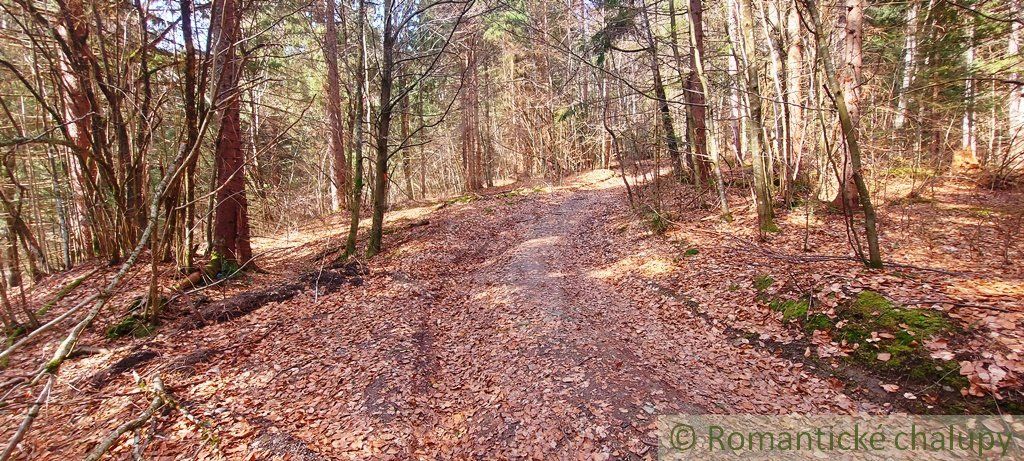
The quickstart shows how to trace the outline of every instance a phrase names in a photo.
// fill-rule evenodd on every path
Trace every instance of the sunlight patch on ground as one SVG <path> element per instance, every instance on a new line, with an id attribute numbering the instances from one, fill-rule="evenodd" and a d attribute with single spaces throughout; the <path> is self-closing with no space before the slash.
<path id="1" fill-rule="evenodd" d="M 656 277 L 668 274 L 676 270 L 676 266 L 671 260 L 658 257 L 652 258 L 642 255 L 631 255 L 613 263 L 588 272 L 586 275 L 591 278 L 606 280 L 610 280 L 631 274 L 638 274 L 649 277 Z"/>
<path id="2" fill-rule="evenodd" d="M 809 217 L 805 210 L 801 210 L 796 212 L 788 213 L 782 221 L 787 225 L 796 226 L 809 226 L 814 227 L 822 225 L 824 222 L 815 213 L 811 212 Z"/>
<path id="3" fill-rule="evenodd" d="M 639 271 L 644 275 L 651 276 L 658 276 L 668 274 L 675 270 L 675 264 L 671 261 L 659 258 L 660 259 L 649 260 L 645 262 L 639 267 Z"/>
<path id="4" fill-rule="evenodd" d="M 990 296 L 1024 297 L 1024 281 L 1018 280 L 1006 280 L 978 279 L 972 279 L 960 280 L 950 284 L 950 291 L 961 294 L 973 295 Z M 1024 313 L 1024 307 L 1020 310 Z"/>

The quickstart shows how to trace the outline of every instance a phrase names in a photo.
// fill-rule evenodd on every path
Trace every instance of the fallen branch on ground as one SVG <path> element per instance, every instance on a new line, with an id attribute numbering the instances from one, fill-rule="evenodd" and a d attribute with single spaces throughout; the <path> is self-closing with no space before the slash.
<path id="1" fill-rule="evenodd" d="M 72 292 L 86 280 L 100 271 L 103 267 L 97 267 L 91 271 L 77 278 L 70 283 L 59 290 L 54 298 L 37 311 L 37 315 L 41 316 L 44 315 L 61 300 Z"/>
<path id="2" fill-rule="evenodd" d="M 18 445 L 28 432 L 32 424 L 38 415 L 43 404 L 47 401 L 56 377 L 51 375 L 47 381 L 39 395 L 33 404 L 29 409 L 26 416 L 17 430 L 10 440 L 5 450 L 0 455 L 0 461 L 7 461 Z"/>
<path id="3" fill-rule="evenodd" d="M 781 253 L 756 245 L 751 244 L 735 236 L 730 236 L 735 240 L 741 243 L 746 248 L 739 248 L 723 245 L 723 248 L 729 249 L 735 251 L 746 251 L 752 249 L 759 252 L 763 255 L 775 259 L 779 259 L 792 262 L 817 262 L 840 261 L 850 261 L 861 262 L 860 259 L 852 256 L 822 255 L 813 254 L 805 255 L 797 255 Z M 882 262 L 885 266 L 929 272 L 952 276 L 966 276 L 971 274 L 962 272 L 950 271 L 940 269 L 895 262 L 886 260 Z"/>
<path id="4" fill-rule="evenodd" d="M 121 436 L 130 431 L 136 430 L 144 424 L 161 408 L 166 405 L 165 396 L 168 395 L 158 375 L 153 380 L 152 392 L 153 398 L 148 408 L 141 414 L 137 417 L 120 425 L 105 437 L 85 458 L 86 461 L 98 461 L 114 444 Z"/>

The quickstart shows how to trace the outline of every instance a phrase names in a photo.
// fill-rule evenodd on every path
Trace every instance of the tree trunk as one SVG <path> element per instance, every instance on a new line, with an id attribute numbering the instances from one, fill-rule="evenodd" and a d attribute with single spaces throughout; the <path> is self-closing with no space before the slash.
<path id="1" fill-rule="evenodd" d="M 407 147 L 402 149 L 401 156 L 401 164 L 405 186 L 405 192 L 409 200 L 415 200 L 412 179 L 412 168 L 409 156 L 411 150 Z M 409 95 L 405 95 L 400 102 L 401 136 L 402 143 L 408 143 L 410 132 L 410 112 Z"/>
<path id="2" fill-rule="evenodd" d="M 698 68 L 703 68 L 703 63 L 704 43 L 703 14 L 702 0 L 689 0 L 689 17 L 691 49 L 690 59 L 691 71 L 688 76 L 686 87 L 687 104 L 690 115 L 688 129 L 692 140 L 693 166 L 697 182 L 704 183 L 711 181 L 711 174 L 713 167 L 708 150 L 708 144 L 707 119 L 710 108 L 707 102 L 707 86 L 700 81 L 702 77 L 698 72 Z M 727 208 L 723 213 L 728 214 Z"/>
<path id="3" fill-rule="evenodd" d="M 393 115 L 392 93 L 394 80 L 394 57 L 397 38 L 394 33 L 393 14 L 393 0 L 385 0 L 383 5 L 384 11 L 384 24 L 382 36 L 382 59 L 380 74 L 379 112 L 376 129 L 376 151 L 374 165 L 374 184 L 372 196 L 373 205 L 370 230 L 366 251 L 367 257 L 372 257 L 379 253 L 381 249 L 383 229 L 383 220 L 387 205 L 389 142 L 390 127 Z"/>
<path id="4" fill-rule="evenodd" d="M 1016 82 L 1011 84 L 1007 103 L 1008 121 L 1008 134 L 1009 142 L 1005 164 L 1007 168 L 1018 169 L 1024 168 L 1024 84 L 1020 83 L 1022 75 L 1018 72 L 1013 72 L 1009 80 Z M 1024 40 L 1024 25 L 1018 20 L 1011 23 L 1011 30 L 1007 50 L 1008 57 L 1020 57 L 1022 50 L 1022 40 Z M 1018 13 L 1022 12 L 1020 0 L 1011 0 L 1011 11 Z"/>
<path id="5" fill-rule="evenodd" d="M 953 162 L 951 170 L 960 173 L 969 173 L 978 167 L 975 106 L 975 97 L 976 87 L 974 79 L 975 43 L 975 24 L 972 16 L 970 28 L 969 43 L 964 55 L 965 64 L 969 73 L 964 81 L 964 97 L 965 103 L 961 126 L 961 149 L 954 153 Z"/>
<path id="6" fill-rule="evenodd" d="M 843 68 L 839 75 L 843 98 L 848 111 L 850 120 L 853 125 L 854 129 L 858 129 L 860 119 L 859 98 L 863 56 L 862 51 L 862 40 L 864 5 L 864 0 L 845 0 L 845 12 L 843 28 Z M 847 149 L 843 161 L 839 183 L 840 191 L 838 196 L 832 202 L 834 206 L 852 210 L 856 208 L 858 201 L 858 187 L 853 179 L 852 153 Z"/>
<path id="7" fill-rule="evenodd" d="M 93 123 L 96 113 L 93 107 L 94 95 L 88 65 L 84 62 L 88 44 L 89 30 L 85 22 L 85 13 L 81 0 L 70 0 L 64 6 L 57 32 L 69 46 L 60 59 L 61 82 L 65 90 L 64 115 L 69 140 L 75 147 L 72 153 L 74 158 L 69 164 L 69 169 L 73 203 L 86 255 L 91 256 L 96 255 L 96 244 L 93 213 L 88 184 L 92 175 L 90 171 L 90 154 L 96 148 L 93 144 Z"/>
<path id="8" fill-rule="evenodd" d="M 327 70 L 327 115 L 329 132 L 327 150 L 330 162 L 332 175 L 330 185 L 332 211 L 337 212 L 344 207 L 349 180 L 348 173 L 350 166 L 345 153 L 345 145 L 338 59 L 338 35 L 335 18 L 336 6 L 336 0 L 326 0 L 324 19 L 325 23 L 324 54 Z"/>
<path id="9" fill-rule="evenodd" d="M 864 211 L 865 227 L 869 250 L 869 260 L 864 262 L 870 267 L 881 268 L 883 264 L 881 259 L 876 224 L 876 217 L 867 186 L 862 174 L 861 155 L 859 144 L 857 127 L 846 104 L 845 87 L 838 82 L 836 70 L 823 36 L 823 31 L 819 14 L 814 0 L 804 0 L 814 31 L 817 53 L 825 68 L 826 85 L 834 97 L 833 101 L 839 117 L 842 130 L 850 159 L 852 178 L 857 189 L 861 205 Z"/>
<path id="10" fill-rule="evenodd" d="M 800 175 L 805 140 L 803 122 L 804 115 L 803 108 L 804 101 L 803 82 L 801 71 L 804 56 L 799 15 L 795 5 L 790 6 L 787 16 L 787 37 L 789 41 L 787 51 L 787 76 L 788 82 L 786 86 L 789 111 L 789 130 L 792 158 L 789 181 L 795 182 Z"/>
<path id="11" fill-rule="evenodd" d="M 674 124 L 660 70 L 655 33 L 646 7 L 642 11 L 647 29 L 645 35 L 647 39 L 651 70 L 653 75 L 655 95 L 658 106 L 662 127 L 665 133 L 666 143 L 674 175 L 678 180 L 682 180 L 684 176 L 678 138 L 675 132 Z"/>
<path id="12" fill-rule="evenodd" d="M 245 167 L 240 118 L 240 100 L 239 83 L 241 71 L 241 61 L 236 48 L 240 38 L 240 10 L 236 0 L 216 0 L 213 5 L 211 32 L 217 80 L 216 108 L 219 112 L 220 127 L 216 145 L 215 161 L 217 192 L 217 203 L 214 220 L 214 264 L 219 263 L 222 271 L 232 271 L 250 262 L 252 255 L 249 239 L 247 204 L 244 185 Z"/>
<path id="13" fill-rule="evenodd" d="M 907 93 L 914 78 L 915 65 L 914 65 L 917 52 L 917 20 L 918 5 L 917 0 L 912 0 L 907 11 L 906 20 L 906 28 L 905 43 L 903 52 L 900 85 L 898 89 L 896 113 L 894 120 L 894 129 L 901 129 L 904 125 L 906 121 L 908 98 Z"/>
<path id="14" fill-rule="evenodd" d="M 351 256 L 355 254 L 362 199 L 363 179 L 363 152 L 365 127 L 369 124 L 369 113 L 366 102 L 367 94 L 366 88 L 368 71 L 366 51 L 365 23 L 367 19 L 366 12 L 366 0 L 359 0 L 358 23 L 359 42 L 358 51 L 358 65 L 356 76 L 355 112 L 354 129 L 353 164 L 354 170 L 350 204 L 350 221 L 345 252 L 346 256 Z"/>
<path id="15" fill-rule="evenodd" d="M 749 97 L 749 124 L 751 133 L 749 137 L 753 142 L 752 158 L 753 162 L 754 191 L 760 230 L 772 232 L 776 230 L 768 172 L 768 161 L 762 125 L 762 118 L 761 95 L 759 87 L 759 78 L 756 60 L 755 45 L 753 30 L 753 15 L 751 0 L 739 0 L 740 8 L 742 45 L 746 70 L 746 76 L 745 83 Z"/>
<path id="16" fill-rule="evenodd" d="M 695 143 L 700 142 L 704 143 L 706 153 L 708 158 L 698 156 L 696 165 L 702 165 L 697 169 L 709 168 L 714 174 L 714 181 L 719 200 L 723 218 L 731 221 L 731 215 L 721 171 L 720 153 L 713 131 L 709 136 L 706 127 L 705 118 L 710 121 L 710 125 L 714 126 L 714 116 L 711 105 L 705 102 L 710 87 L 704 66 L 703 32 L 697 32 L 702 29 L 702 7 L 701 0 L 690 0 L 690 35 L 692 54 L 691 62 L 693 67 L 692 77 L 696 77 L 696 85 L 692 89 L 692 93 L 698 96 L 693 98 L 695 104 L 699 101 L 701 110 L 696 112 L 697 106 L 692 106 L 694 122 L 693 127 Z M 700 121 L 697 123 L 698 113 Z"/>

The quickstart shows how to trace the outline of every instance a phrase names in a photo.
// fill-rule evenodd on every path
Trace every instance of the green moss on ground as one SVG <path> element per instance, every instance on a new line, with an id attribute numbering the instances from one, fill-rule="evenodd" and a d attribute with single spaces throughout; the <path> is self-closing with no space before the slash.
<path id="1" fill-rule="evenodd" d="M 805 320 L 808 314 L 809 304 L 807 300 L 801 299 L 799 300 L 774 300 L 769 303 L 769 306 L 772 310 L 783 313 L 783 322 L 791 322 L 799 320 Z"/>
<path id="2" fill-rule="evenodd" d="M 124 318 L 119 322 L 107 328 L 105 332 L 106 339 L 116 339 L 128 336 L 139 337 L 143 337 L 151 335 L 156 329 L 155 325 L 150 324 L 140 317 L 133 315 Z"/>
<path id="3" fill-rule="evenodd" d="M 754 287 L 758 292 L 766 291 L 776 281 L 769 275 L 763 274 L 755 276 L 753 281 Z"/>
<path id="4" fill-rule="evenodd" d="M 645 223 L 652 233 L 656 235 L 662 235 L 669 229 L 670 225 L 669 221 L 664 216 L 664 215 L 655 211 L 651 211 L 645 214 Z"/>
<path id="5" fill-rule="evenodd" d="M 959 374 L 958 362 L 933 359 L 923 343 L 930 338 L 948 336 L 955 332 L 955 326 L 940 312 L 924 309 L 909 309 L 897 305 L 877 292 L 865 290 L 860 293 L 850 302 L 836 309 L 835 319 L 822 313 L 809 314 L 806 300 L 773 299 L 768 305 L 774 310 L 783 313 L 783 321 L 788 323 L 795 322 L 808 334 L 821 330 L 830 333 L 835 340 L 844 343 L 853 349 L 848 360 L 859 365 L 887 375 L 905 377 L 914 382 L 924 384 L 942 384 L 958 389 L 967 385 L 966 379 Z M 755 286 L 769 286 L 768 281 L 755 281 Z M 879 360 L 879 354 L 889 354 L 888 360 Z"/>

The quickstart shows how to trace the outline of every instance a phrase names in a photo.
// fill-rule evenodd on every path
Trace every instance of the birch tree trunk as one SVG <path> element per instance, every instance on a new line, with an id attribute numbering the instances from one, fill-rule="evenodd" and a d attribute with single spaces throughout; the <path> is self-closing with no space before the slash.
<path id="1" fill-rule="evenodd" d="M 1011 169 L 1021 169 L 1024 165 L 1024 84 L 1020 83 L 1022 76 L 1018 71 L 1011 74 L 1010 80 L 1018 83 L 1011 83 L 1007 102 L 1009 143 L 1007 153 L 1006 166 Z M 1019 59 L 1022 53 L 1021 42 L 1024 37 L 1024 25 L 1018 20 L 1011 23 L 1011 30 L 1007 50 L 1007 54 L 1011 57 L 1015 56 Z M 1011 10 L 1017 14 L 1021 13 L 1021 0 L 1010 0 Z"/>
<path id="2" fill-rule="evenodd" d="M 788 82 L 786 86 L 789 111 L 789 130 L 792 159 L 790 167 L 790 181 L 795 182 L 800 175 L 805 141 L 804 134 L 804 112 L 803 107 L 804 103 L 803 80 L 801 70 L 804 59 L 804 53 L 799 15 L 795 5 L 791 5 L 787 14 L 787 37 L 788 41 L 787 54 L 787 76 Z"/>
<path id="3" fill-rule="evenodd" d="M 917 20 L 918 5 L 916 0 L 912 0 L 910 6 L 907 11 L 906 18 L 907 26 L 903 54 L 900 85 L 898 89 L 896 113 L 894 120 L 894 129 L 901 129 L 905 125 L 907 113 L 908 98 L 907 94 L 914 77 L 915 66 L 914 66 L 917 47 Z"/>

